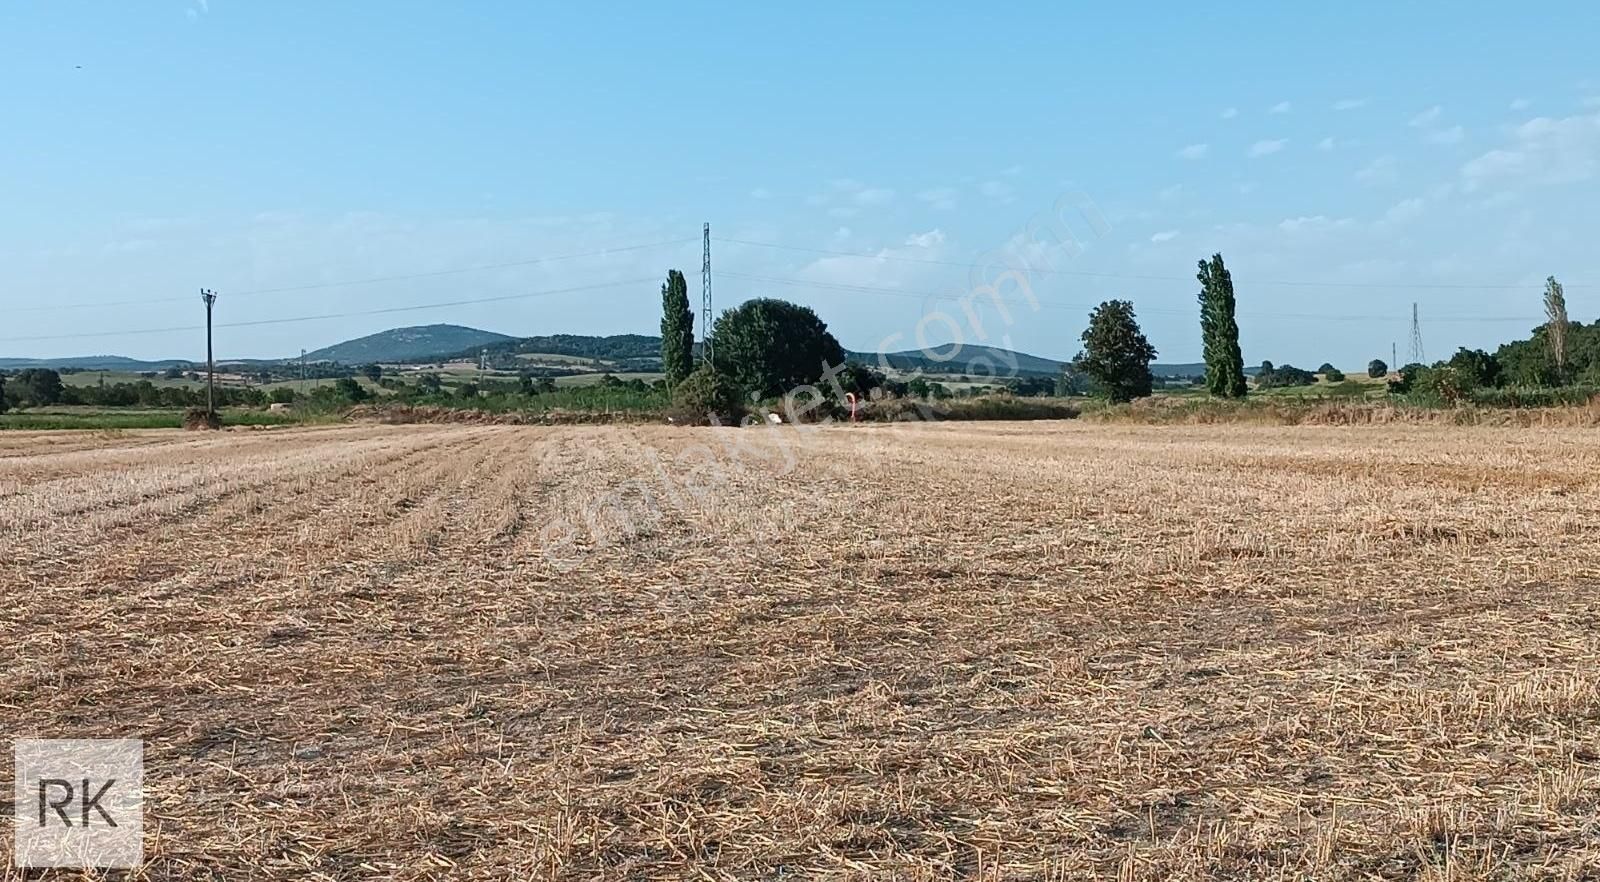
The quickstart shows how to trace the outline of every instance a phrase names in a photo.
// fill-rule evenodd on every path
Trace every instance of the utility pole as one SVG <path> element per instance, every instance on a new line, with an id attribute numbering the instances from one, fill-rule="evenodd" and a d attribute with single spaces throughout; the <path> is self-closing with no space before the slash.
<path id="1" fill-rule="evenodd" d="M 1391 359 L 1390 361 L 1391 369 L 1398 370 L 1399 367 L 1397 355 L 1397 343 L 1393 342 L 1391 344 Z"/>
<path id="2" fill-rule="evenodd" d="M 704 364 L 713 365 L 712 335 L 713 309 L 711 271 L 711 243 L 709 222 L 705 222 L 703 228 L 703 289 L 701 331 Z"/>
<path id="3" fill-rule="evenodd" d="M 207 356 L 208 370 L 207 389 L 208 415 L 214 419 L 216 414 L 214 399 L 214 365 L 212 331 L 212 319 L 213 307 L 217 297 L 216 292 L 206 289 L 201 289 L 201 296 L 206 306 L 207 336 Z"/>
<path id="4" fill-rule="evenodd" d="M 301 379 L 303 384 L 307 377 L 306 364 L 306 350 L 302 347 L 301 354 Z"/>

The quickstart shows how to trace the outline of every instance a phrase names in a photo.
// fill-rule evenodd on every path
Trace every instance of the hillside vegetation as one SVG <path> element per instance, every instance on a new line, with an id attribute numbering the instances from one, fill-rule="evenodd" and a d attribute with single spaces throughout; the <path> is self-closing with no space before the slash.
<path id="1" fill-rule="evenodd" d="M 442 355 L 471 351 L 476 358 L 478 348 L 511 340 L 507 335 L 452 324 L 436 324 L 424 326 L 396 328 L 326 347 L 307 354 L 306 361 L 328 361 L 349 364 L 386 363 L 436 359 Z"/>

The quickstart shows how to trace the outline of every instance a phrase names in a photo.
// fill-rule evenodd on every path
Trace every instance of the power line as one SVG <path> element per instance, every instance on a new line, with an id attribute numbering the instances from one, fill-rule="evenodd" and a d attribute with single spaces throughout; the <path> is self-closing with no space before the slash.
<path id="1" fill-rule="evenodd" d="M 1530 286 L 1517 284 L 1467 284 L 1406 282 L 1388 283 L 1353 283 L 1299 280 L 1250 280 L 1252 284 L 1301 287 L 1364 289 L 1506 290 L 1527 290 Z M 716 241 L 732 244 L 834 256 L 945 266 L 969 269 L 974 265 L 970 262 L 963 262 L 904 256 L 832 250 L 717 237 Z M 1030 273 L 1139 281 L 1194 282 L 1194 276 L 1183 277 L 1070 270 L 1029 266 L 1026 271 Z M 1593 287 L 1581 284 L 1564 284 L 1565 287 Z"/>
<path id="2" fill-rule="evenodd" d="M 235 328 L 285 324 L 332 319 L 399 313 L 467 305 L 499 302 L 649 283 L 653 278 L 643 278 L 516 294 L 464 299 L 336 313 L 222 323 L 214 326 L 220 328 Z M 173 327 L 137 329 L 99 332 L 81 332 L 69 334 L 9 337 L 0 338 L 1 343 L 42 341 L 83 338 L 187 332 L 203 330 L 205 326 L 175 326 Z"/>
<path id="3" fill-rule="evenodd" d="M 230 294 L 230 298 L 318 290 L 430 278 L 535 265 L 545 263 L 595 257 L 681 244 L 698 241 L 692 238 L 677 239 L 609 248 L 580 253 L 546 256 L 495 264 L 486 264 L 415 273 L 373 277 L 341 281 L 245 290 Z M 176 302 L 190 302 L 188 297 L 173 297 L 43 305 L 10 308 L 7 312 L 40 312 Z"/>

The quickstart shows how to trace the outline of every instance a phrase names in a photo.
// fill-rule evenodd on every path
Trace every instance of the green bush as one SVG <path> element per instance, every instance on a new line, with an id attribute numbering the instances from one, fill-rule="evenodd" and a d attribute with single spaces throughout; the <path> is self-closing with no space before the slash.
<path id="1" fill-rule="evenodd" d="M 358 403 L 366 400 L 369 396 L 368 392 L 352 377 L 342 377 L 335 381 L 333 388 L 338 396 L 352 403 Z"/>
<path id="2" fill-rule="evenodd" d="M 1411 391 L 1427 368 L 1419 363 L 1411 363 L 1400 368 L 1397 374 L 1389 378 L 1389 391 L 1394 394 L 1407 394 Z"/>
<path id="3" fill-rule="evenodd" d="M 1417 384 L 1417 390 L 1427 396 L 1431 396 L 1448 405 L 1454 406 L 1466 401 L 1477 386 L 1476 378 L 1466 371 L 1452 365 L 1445 365 L 1423 370 Z"/>
<path id="4" fill-rule="evenodd" d="M 745 413 L 738 390 L 732 380 L 706 365 L 701 365 L 673 389 L 673 401 L 668 415 L 675 423 L 687 425 L 735 425 Z"/>

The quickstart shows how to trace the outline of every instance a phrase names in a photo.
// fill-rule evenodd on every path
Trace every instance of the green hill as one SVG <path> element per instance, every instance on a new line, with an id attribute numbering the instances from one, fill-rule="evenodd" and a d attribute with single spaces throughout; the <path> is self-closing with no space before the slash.
<path id="1" fill-rule="evenodd" d="M 920 371 L 930 374 L 1001 376 L 1055 376 L 1060 373 L 1063 362 L 997 347 L 965 343 L 958 350 L 951 347 L 935 347 L 929 352 L 911 350 L 887 353 L 849 352 L 851 359 L 876 367 L 886 366 L 901 371 Z"/>
<path id="2" fill-rule="evenodd" d="M 558 334 L 520 338 L 502 338 L 486 347 L 491 359 L 533 354 L 554 355 L 587 359 L 618 360 L 659 359 L 661 340 L 656 336 L 629 334 L 601 336 Z M 458 353 L 459 357 L 476 357 L 478 349 Z"/>
<path id="3" fill-rule="evenodd" d="M 457 325 L 438 324 L 392 329 L 320 349 L 306 355 L 306 360 L 337 362 L 348 364 L 430 361 L 468 353 L 474 358 L 480 348 L 515 339 L 505 335 Z"/>
<path id="4" fill-rule="evenodd" d="M 149 361 L 111 355 L 96 356 L 80 356 L 56 358 L 0 358 L 0 370 L 17 370 L 29 368 L 46 368 L 90 371 L 94 370 L 135 371 L 163 370 L 175 366 L 188 366 L 194 363 L 186 360 L 163 360 Z"/>

